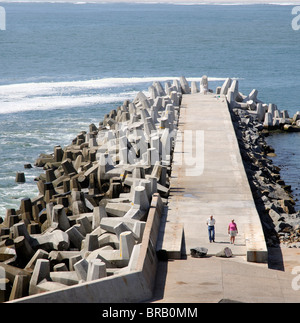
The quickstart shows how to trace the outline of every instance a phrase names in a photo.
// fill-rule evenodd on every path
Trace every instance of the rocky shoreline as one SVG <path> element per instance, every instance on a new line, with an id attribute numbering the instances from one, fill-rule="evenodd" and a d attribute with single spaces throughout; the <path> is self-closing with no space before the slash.
<path id="1" fill-rule="evenodd" d="M 280 177 L 280 168 L 273 164 L 271 157 L 274 156 L 274 149 L 267 144 L 266 139 L 270 132 L 279 129 L 283 131 L 298 131 L 299 122 L 297 122 L 298 114 L 289 119 L 287 111 L 278 111 L 276 105 L 262 103 L 257 97 L 258 92 L 254 89 L 248 97 L 239 92 L 238 96 L 243 99 L 233 103 L 231 94 L 228 89 L 227 98 L 230 108 L 232 119 L 248 179 L 256 206 L 260 217 L 268 247 L 277 247 L 282 246 L 300 248 L 300 212 L 296 211 L 294 207 L 295 203 L 291 187 L 285 184 L 284 180 Z M 271 110 L 273 114 L 282 118 L 278 119 L 274 116 L 274 122 L 268 124 L 266 120 L 270 120 Z M 262 107 L 264 107 L 264 113 L 260 112 Z"/>

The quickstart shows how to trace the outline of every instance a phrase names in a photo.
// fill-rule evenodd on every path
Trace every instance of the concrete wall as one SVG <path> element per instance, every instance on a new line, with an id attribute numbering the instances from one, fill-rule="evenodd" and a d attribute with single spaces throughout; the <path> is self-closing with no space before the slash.
<path id="1" fill-rule="evenodd" d="M 152 296 L 156 273 L 157 263 L 157 259 L 155 250 L 159 230 L 160 220 L 163 208 L 163 204 L 159 194 L 154 194 L 149 212 L 138 258 L 136 263 L 135 270 L 89 282 L 77 285 L 60 290 L 27 297 L 13 301 L 12 303 L 103 303 L 118 303 L 141 302 L 150 299 Z"/>
<path id="2" fill-rule="evenodd" d="M 250 213 L 248 215 L 246 223 L 244 225 L 244 231 L 246 247 L 246 257 L 248 262 L 267 263 L 268 261 L 268 252 L 267 248 L 264 234 L 259 214 L 258 214 L 252 194 L 250 186 L 244 166 L 237 140 L 236 139 L 234 143 L 236 151 L 238 151 L 238 154 L 236 154 L 238 164 L 241 165 L 242 178 L 241 178 L 244 182 L 245 191 L 249 197 L 250 208 L 249 206 Z M 230 106 L 227 100 L 226 101 L 224 96 L 221 96 L 227 104 L 229 115 Z M 229 126 L 234 134 L 235 132 L 232 122 L 231 121 Z"/>

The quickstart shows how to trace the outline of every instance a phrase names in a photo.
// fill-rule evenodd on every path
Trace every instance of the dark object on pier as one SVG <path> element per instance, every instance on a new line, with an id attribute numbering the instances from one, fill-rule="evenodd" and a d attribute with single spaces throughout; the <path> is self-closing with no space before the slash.
<path id="1" fill-rule="evenodd" d="M 206 256 L 208 251 L 208 249 L 203 247 L 198 247 L 190 249 L 191 253 L 191 256 L 195 258 L 202 258 Z"/>

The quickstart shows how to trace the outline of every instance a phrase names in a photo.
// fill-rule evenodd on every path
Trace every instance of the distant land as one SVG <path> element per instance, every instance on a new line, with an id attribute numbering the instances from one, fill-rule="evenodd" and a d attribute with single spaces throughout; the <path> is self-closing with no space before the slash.
<path id="1" fill-rule="evenodd" d="M 187 5 L 202 5 L 206 4 L 227 5 L 239 5 L 262 4 L 287 5 L 300 5 L 300 0 L 296 1 L 290 0 L 291 1 L 275 0 L 246 0 L 241 1 L 233 0 L 202 0 L 198 1 L 194 0 L 149 0 L 151 1 L 143 0 L 106 0 L 108 1 L 100 0 L 83 0 L 85 1 L 77 0 L 0 0 L 0 3 L 13 2 L 40 2 L 63 3 L 74 3 L 78 4 L 93 3 L 129 3 L 152 4 L 164 4 Z"/>

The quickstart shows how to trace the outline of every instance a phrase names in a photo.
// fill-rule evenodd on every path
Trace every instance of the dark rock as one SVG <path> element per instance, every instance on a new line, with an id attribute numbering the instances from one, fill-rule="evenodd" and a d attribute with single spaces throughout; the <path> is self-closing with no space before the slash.
<path id="1" fill-rule="evenodd" d="M 278 232 L 282 232 L 287 233 L 292 231 L 293 230 L 293 226 L 288 223 L 284 222 L 280 222 L 276 227 L 276 231 Z"/>
<path id="2" fill-rule="evenodd" d="M 190 249 L 191 253 L 191 256 L 195 258 L 202 258 L 206 256 L 208 251 L 208 249 L 203 247 L 198 247 Z"/>

